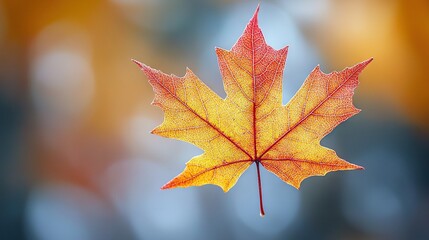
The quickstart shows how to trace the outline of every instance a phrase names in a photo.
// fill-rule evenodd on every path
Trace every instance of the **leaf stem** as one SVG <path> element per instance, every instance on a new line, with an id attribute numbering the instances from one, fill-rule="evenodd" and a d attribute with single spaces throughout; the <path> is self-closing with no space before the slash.
<path id="1" fill-rule="evenodd" d="M 262 189 L 260 173 L 259 161 L 256 161 L 256 165 L 258 178 L 258 185 L 259 195 L 260 211 L 260 216 L 263 217 L 265 216 L 265 213 L 263 205 L 262 193 Z"/>

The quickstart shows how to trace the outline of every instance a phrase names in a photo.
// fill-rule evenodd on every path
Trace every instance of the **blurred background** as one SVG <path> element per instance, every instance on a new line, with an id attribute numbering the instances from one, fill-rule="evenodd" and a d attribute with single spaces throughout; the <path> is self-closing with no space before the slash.
<path id="1" fill-rule="evenodd" d="M 0 0 L 0 239 L 73 240 L 104 239 L 331 239 L 429 239 L 429 76 L 429 2 L 425 0 L 302 0 L 298 1 L 190 0 L 89 0 L 83 1 L 61 0 Z M 336 150 L 339 156 L 365 167 L 365 171 L 338 172 L 305 180 L 300 192 L 266 171 L 261 171 L 267 217 L 259 218 L 256 172 L 254 165 L 249 168 L 231 191 L 225 194 L 216 186 L 161 191 L 160 187 L 183 170 L 185 162 L 202 151 L 192 145 L 152 135 L 148 132 L 163 121 L 161 109 L 149 105 L 154 95 L 143 74 L 129 59 L 134 58 L 167 73 L 184 75 L 186 65 L 221 96 L 225 96 L 214 50 L 215 45 L 229 50 L 240 35 L 259 2 L 261 6 L 259 20 L 268 44 L 277 49 L 290 45 L 284 78 L 284 103 L 288 101 L 314 67 L 319 63 L 325 72 L 340 70 L 371 57 L 375 59 L 360 76 L 361 83 L 355 96 L 355 104 L 364 111 L 336 128 L 321 143 Z"/>

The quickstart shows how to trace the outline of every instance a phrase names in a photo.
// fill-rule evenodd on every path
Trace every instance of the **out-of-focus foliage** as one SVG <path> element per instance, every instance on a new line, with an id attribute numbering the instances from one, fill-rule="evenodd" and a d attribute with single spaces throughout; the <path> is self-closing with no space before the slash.
<path id="1" fill-rule="evenodd" d="M 1 0 L 0 8 L 0 239 L 169 239 L 173 236 L 191 239 L 248 239 L 257 238 L 336 239 L 428 239 L 427 220 L 429 216 L 429 180 L 426 173 L 429 144 L 428 127 L 429 82 L 425 71 L 428 67 L 428 2 L 423 0 L 363 1 L 347 0 L 261 1 L 261 8 L 270 14 L 260 16 L 260 24 L 266 35 L 267 43 L 277 49 L 289 44 L 288 61 L 284 76 L 285 91 L 283 97 L 287 101 L 318 62 L 327 73 L 374 56 L 374 61 L 362 77 L 356 97 L 356 106 L 364 111 L 339 127 L 321 143 L 337 150 L 338 155 L 365 167 L 363 172 L 331 175 L 316 181 L 309 179 L 300 193 L 263 171 L 265 202 L 270 214 L 262 221 L 257 215 L 257 186 L 254 171 L 244 173 L 240 182 L 225 196 L 209 186 L 198 189 L 162 191 L 158 190 L 190 157 L 198 154 L 199 149 L 150 135 L 149 131 L 162 120 L 161 110 L 149 106 L 153 96 L 150 87 L 129 59 L 136 58 L 165 72 L 183 75 L 187 65 L 220 95 L 224 96 L 213 47 L 229 48 L 240 35 L 237 31 L 245 25 L 259 1 L 139 0 L 123 0 L 53 1 Z"/>
<path id="2" fill-rule="evenodd" d="M 427 130 L 429 126 L 429 79 L 425 71 L 429 66 L 429 48 L 427 44 L 429 40 L 429 2 L 424 0 L 374 1 L 367 0 L 361 1 L 330 1 L 329 14 L 319 20 L 316 26 L 308 24 L 303 28 L 311 38 L 318 39 L 314 42 L 332 65 L 341 65 L 343 60 L 350 61 L 356 58 L 365 58 L 370 55 L 375 58 L 374 68 L 368 71 L 368 81 L 363 82 L 361 91 L 367 102 L 379 102 L 397 112 L 408 121 L 418 125 Z"/>

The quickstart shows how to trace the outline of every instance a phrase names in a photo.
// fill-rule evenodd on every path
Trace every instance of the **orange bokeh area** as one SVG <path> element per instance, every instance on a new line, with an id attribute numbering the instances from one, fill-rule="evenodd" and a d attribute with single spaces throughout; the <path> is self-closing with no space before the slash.
<path id="1" fill-rule="evenodd" d="M 426 72 L 429 67 L 429 3 L 424 0 L 345 0 L 264 1 L 224 0 L 94 0 L 80 1 L 60 0 L 1 0 L 0 9 L 0 239 L 271 239 L 429 239 L 429 178 L 427 174 L 429 147 L 429 79 Z M 259 218 L 258 187 L 255 167 L 251 166 L 227 195 L 213 185 L 181 189 L 159 190 L 167 181 L 182 171 L 187 161 L 203 152 L 193 145 L 153 135 L 149 132 L 164 121 L 162 111 L 151 105 L 154 93 L 145 76 L 130 59 L 135 59 L 166 73 L 183 77 L 187 66 L 222 98 L 225 94 L 214 47 L 230 49 L 242 32 L 259 3 L 259 23 L 268 44 L 277 50 L 287 45 L 289 49 L 283 80 L 283 103 L 288 102 L 302 84 L 309 73 L 319 64 L 323 72 L 338 71 L 373 57 L 373 61 L 360 76 L 360 83 L 354 96 L 354 103 L 362 112 L 340 125 L 322 141 L 322 145 L 336 150 L 340 157 L 365 168 L 361 171 L 330 173 L 324 177 L 312 177 L 304 181 L 299 191 L 284 183 L 266 169 L 261 172 L 266 214 L 264 219 Z"/>

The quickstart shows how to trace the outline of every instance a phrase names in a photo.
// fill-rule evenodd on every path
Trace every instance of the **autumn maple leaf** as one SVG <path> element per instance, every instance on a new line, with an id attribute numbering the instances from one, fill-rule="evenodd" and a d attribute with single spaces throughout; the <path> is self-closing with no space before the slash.
<path id="1" fill-rule="evenodd" d="M 216 48 L 217 55 L 227 97 L 222 99 L 203 83 L 191 70 L 187 69 L 184 78 L 166 74 L 135 61 L 146 75 L 155 93 L 153 104 L 159 106 L 165 113 L 165 121 L 151 132 L 164 137 L 179 139 L 191 143 L 204 150 L 203 154 L 193 158 L 187 163 L 184 171 L 162 187 L 163 189 L 211 184 L 220 186 L 225 192 L 232 188 L 245 170 L 255 162 L 257 168 L 261 215 L 264 215 L 260 174 L 260 165 L 294 187 L 299 188 L 302 181 L 307 177 L 326 174 L 331 171 L 362 169 L 362 167 L 349 163 L 337 156 L 334 151 L 320 145 L 320 140 L 339 124 L 360 111 L 353 106 L 352 99 L 354 91 L 358 84 L 358 75 L 373 59 L 368 60 L 341 71 L 328 74 L 323 73 L 318 66 L 312 71 L 296 94 L 286 106 L 282 105 L 282 78 L 288 47 L 276 50 L 267 45 L 257 22 L 259 6 L 240 38 L 230 51 Z"/>

